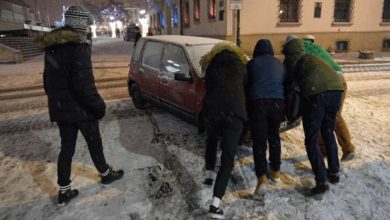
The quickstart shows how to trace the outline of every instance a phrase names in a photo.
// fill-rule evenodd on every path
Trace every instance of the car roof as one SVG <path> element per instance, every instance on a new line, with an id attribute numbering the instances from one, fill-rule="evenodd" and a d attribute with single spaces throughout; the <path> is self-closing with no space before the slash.
<path id="1" fill-rule="evenodd" d="M 223 40 L 211 38 L 199 37 L 193 36 L 173 35 L 159 35 L 155 36 L 150 36 L 144 37 L 142 38 L 148 39 L 161 41 L 179 44 L 185 46 L 195 45 L 210 44 L 214 44 L 218 43 L 223 42 Z"/>

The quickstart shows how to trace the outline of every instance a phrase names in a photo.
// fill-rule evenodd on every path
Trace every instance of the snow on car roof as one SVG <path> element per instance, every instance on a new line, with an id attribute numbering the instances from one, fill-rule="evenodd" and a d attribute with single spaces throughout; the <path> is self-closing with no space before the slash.
<path id="1" fill-rule="evenodd" d="M 211 44 L 215 44 L 221 42 L 223 42 L 223 40 L 211 38 L 200 37 L 192 36 L 172 35 L 159 35 L 155 36 L 148 36 L 143 38 L 148 39 L 153 39 L 166 42 L 171 42 L 183 45 L 192 45 Z"/>

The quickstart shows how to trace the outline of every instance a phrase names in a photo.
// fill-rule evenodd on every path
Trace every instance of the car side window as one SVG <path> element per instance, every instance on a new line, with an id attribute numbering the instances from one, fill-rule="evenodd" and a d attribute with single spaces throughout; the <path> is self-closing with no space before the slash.
<path id="1" fill-rule="evenodd" d="M 146 43 L 144 49 L 142 63 L 143 65 L 148 66 L 155 69 L 159 69 L 160 65 L 160 61 L 162 50 L 163 44 L 158 42 L 149 41 L 147 42 Z"/>
<path id="2" fill-rule="evenodd" d="M 134 61 L 138 61 L 140 57 L 140 53 L 142 49 L 144 42 L 144 40 L 142 39 L 140 39 L 137 44 L 132 56 L 132 58 Z"/>
<path id="3" fill-rule="evenodd" d="M 183 49 L 180 47 L 175 45 L 169 44 L 167 44 L 165 48 L 164 61 L 164 72 L 169 75 L 173 77 L 175 73 L 183 73 L 186 77 L 190 78 L 191 77 L 190 73 L 190 69 Z"/>

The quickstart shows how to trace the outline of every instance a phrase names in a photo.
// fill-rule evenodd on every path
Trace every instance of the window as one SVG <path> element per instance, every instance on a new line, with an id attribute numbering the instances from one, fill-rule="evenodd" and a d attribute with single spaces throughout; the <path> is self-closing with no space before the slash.
<path id="1" fill-rule="evenodd" d="M 208 18 L 211 19 L 215 19 L 216 17 L 216 0 L 208 0 Z"/>
<path id="2" fill-rule="evenodd" d="M 200 20 L 200 0 L 195 0 L 193 1 L 194 7 L 194 21 L 199 22 Z"/>
<path id="3" fill-rule="evenodd" d="M 160 26 L 161 28 L 165 28 L 165 19 L 164 12 L 162 11 L 160 11 L 159 15 L 160 13 Z"/>
<path id="4" fill-rule="evenodd" d="M 384 39 L 383 42 L 383 49 L 386 50 L 390 50 L 390 39 Z"/>
<path id="5" fill-rule="evenodd" d="M 160 61 L 162 49 L 163 44 L 161 43 L 149 41 L 149 42 L 146 43 L 143 54 L 142 64 L 158 70 L 160 66 Z"/>
<path id="6" fill-rule="evenodd" d="M 315 2 L 314 15 L 315 18 L 320 18 L 321 16 L 322 2 Z"/>
<path id="7" fill-rule="evenodd" d="M 335 22 L 350 22 L 351 20 L 351 0 L 335 0 L 334 19 Z"/>
<path id="8" fill-rule="evenodd" d="M 178 7 L 176 4 L 173 4 L 172 9 L 172 18 L 173 26 L 176 27 L 177 27 L 179 22 Z"/>
<path id="9" fill-rule="evenodd" d="M 187 1 L 189 0 L 185 1 L 184 8 L 185 6 L 184 10 L 184 14 L 183 17 L 184 27 L 189 27 L 190 25 L 190 12 L 189 1 Z"/>
<path id="10" fill-rule="evenodd" d="M 300 6 L 300 0 L 280 0 L 280 7 L 279 16 L 280 22 L 299 22 Z"/>
<path id="11" fill-rule="evenodd" d="M 390 22 L 390 0 L 384 0 L 383 10 L 382 21 L 385 22 Z"/>
<path id="12" fill-rule="evenodd" d="M 336 44 L 336 50 L 337 52 L 341 52 L 348 51 L 349 47 L 349 42 L 345 40 L 341 41 L 337 41 Z"/>
<path id="13" fill-rule="evenodd" d="M 156 17 L 157 15 L 156 19 L 157 18 L 156 22 L 157 28 L 161 28 L 161 13 L 157 13 Z"/>
<path id="14" fill-rule="evenodd" d="M 224 10 L 220 10 L 219 13 L 219 20 L 222 21 L 224 20 Z"/>
<path id="15" fill-rule="evenodd" d="M 190 69 L 184 52 L 182 48 L 178 46 L 169 44 L 165 47 L 164 68 L 164 72 L 173 77 L 175 73 L 182 73 L 186 75 L 188 77 L 190 77 Z"/>

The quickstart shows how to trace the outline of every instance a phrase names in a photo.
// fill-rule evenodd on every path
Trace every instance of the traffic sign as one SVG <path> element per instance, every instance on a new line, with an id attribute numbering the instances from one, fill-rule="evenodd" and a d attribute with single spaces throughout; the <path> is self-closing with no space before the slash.
<path id="1" fill-rule="evenodd" d="M 230 0 L 230 9 L 233 10 L 242 10 L 243 6 L 243 0 Z"/>

